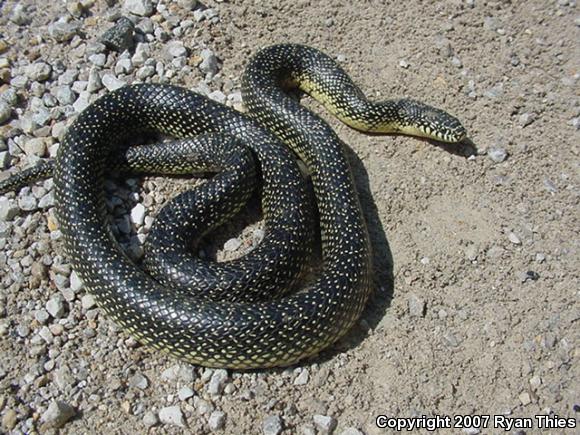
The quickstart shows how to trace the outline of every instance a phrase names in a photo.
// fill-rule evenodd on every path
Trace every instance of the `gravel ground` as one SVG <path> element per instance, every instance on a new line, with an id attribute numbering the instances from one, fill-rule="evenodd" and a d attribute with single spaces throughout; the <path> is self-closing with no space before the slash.
<path id="1" fill-rule="evenodd" d="M 291 41 L 315 46 L 334 56 L 369 95 L 376 99 L 407 95 L 457 114 L 467 128 L 474 146 L 443 147 L 405 136 L 366 136 L 329 121 L 352 150 L 352 162 L 375 251 L 376 291 L 359 325 L 329 351 L 294 368 L 243 373 L 198 368 L 150 351 L 131 339 L 100 313 L 62 253 L 50 180 L 0 198 L 0 402 L 1 430 L 8 433 L 168 433 L 295 434 L 376 434 L 389 432 L 374 425 L 377 414 L 393 417 L 479 415 L 522 417 L 553 414 L 577 420 L 580 409 L 578 349 L 579 141 L 580 15 L 573 0 L 403 2 L 285 1 L 259 2 L 240 1 L 218 2 L 128 0 L 39 2 L 8 0 L 0 3 L 0 167 L 7 175 L 55 153 L 67 124 L 95 98 L 127 82 L 166 82 L 195 89 L 240 109 L 239 78 L 250 56 L 266 44 Z M 140 258 L 140 247 L 157 209 L 172 193 L 195 182 L 149 178 L 110 181 L 108 203 L 116 233 L 131 256 Z M 244 222 L 227 228 L 206 249 L 225 259 L 245 253 L 260 240 L 262 229 L 249 212 Z M 440 433 L 500 433 L 490 422 L 486 428 L 446 429 Z M 508 431 L 519 434 L 540 432 L 537 423 L 530 429 Z M 318 105 L 304 98 L 304 103 L 318 110 Z M 116 33 L 104 32 L 116 24 Z"/>

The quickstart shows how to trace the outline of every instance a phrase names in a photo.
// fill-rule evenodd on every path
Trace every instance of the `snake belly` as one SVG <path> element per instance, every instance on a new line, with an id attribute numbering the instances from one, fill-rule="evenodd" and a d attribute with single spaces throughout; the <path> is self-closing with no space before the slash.
<path id="1" fill-rule="evenodd" d="M 285 93 L 284 86 L 297 86 L 317 98 L 343 121 L 356 128 L 382 132 L 401 132 L 451 142 L 460 141 L 466 133 L 459 121 L 444 112 L 411 100 L 391 100 L 373 105 L 329 57 L 314 49 L 300 45 L 282 44 L 264 49 L 254 57 L 243 76 L 242 93 L 249 117 L 192 92 L 168 85 L 146 84 L 126 86 L 103 97 L 86 109 L 71 126 L 59 149 L 54 172 L 58 218 L 64 238 L 65 253 L 102 309 L 140 342 L 198 365 L 244 369 L 288 365 L 320 351 L 344 335 L 360 316 L 370 293 L 371 262 L 368 235 L 343 144 L 328 125 Z M 303 209 L 307 195 L 298 181 L 299 174 L 290 151 L 279 142 L 279 137 L 304 161 L 311 175 L 320 219 L 322 259 L 321 273 L 307 288 L 280 298 L 252 303 L 197 298 L 186 289 L 160 284 L 134 265 L 120 250 L 108 226 L 104 202 L 104 174 L 107 160 L 117 143 L 111 137 L 141 131 L 154 131 L 182 138 L 208 132 L 216 132 L 231 136 L 248 146 L 257 157 L 264 184 L 263 208 L 265 217 L 278 224 L 271 249 L 285 253 L 285 259 L 295 257 L 298 266 L 287 266 L 298 271 L 307 261 L 308 249 L 297 247 L 305 240 L 310 214 Z M 268 259 L 268 251 L 260 251 L 264 261 Z"/>

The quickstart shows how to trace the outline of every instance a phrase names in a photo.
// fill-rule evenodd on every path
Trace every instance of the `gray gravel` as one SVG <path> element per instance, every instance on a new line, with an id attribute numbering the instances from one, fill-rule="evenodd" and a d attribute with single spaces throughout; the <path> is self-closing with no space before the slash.
<path id="1" fill-rule="evenodd" d="M 133 36 L 135 27 L 133 22 L 128 17 L 121 17 L 116 21 L 115 25 L 110 28 L 100 37 L 100 41 L 111 50 L 122 52 L 131 48 L 133 44 Z"/>
<path id="2" fill-rule="evenodd" d="M 124 10 L 130 13 L 140 16 L 149 16 L 153 13 L 154 9 L 153 2 L 150 0 L 125 0 L 123 3 Z"/>
<path id="3" fill-rule="evenodd" d="M 41 415 L 41 420 L 47 427 L 58 428 L 62 427 L 65 423 L 75 416 L 76 412 L 73 407 L 63 402 L 59 401 L 52 401 L 47 410 Z"/>
<path id="4" fill-rule="evenodd" d="M 281 433 L 284 427 L 282 419 L 277 415 L 273 415 L 265 418 L 263 422 L 262 429 L 264 435 L 277 435 Z"/>
<path id="5" fill-rule="evenodd" d="M 171 425 L 175 425 L 181 427 L 186 427 L 186 423 L 182 412 L 179 406 L 170 406 L 162 408 L 159 412 L 159 419 L 161 423 Z"/>

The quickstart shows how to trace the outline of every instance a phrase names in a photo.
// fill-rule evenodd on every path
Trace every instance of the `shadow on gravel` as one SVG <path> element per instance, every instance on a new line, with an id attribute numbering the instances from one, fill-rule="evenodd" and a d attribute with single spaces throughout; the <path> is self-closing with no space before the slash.
<path id="1" fill-rule="evenodd" d="M 465 138 L 464 140 L 459 143 L 455 144 L 444 143 L 426 139 L 427 142 L 452 154 L 468 158 L 469 157 L 475 155 L 478 153 L 476 144 L 469 138 Z"/>

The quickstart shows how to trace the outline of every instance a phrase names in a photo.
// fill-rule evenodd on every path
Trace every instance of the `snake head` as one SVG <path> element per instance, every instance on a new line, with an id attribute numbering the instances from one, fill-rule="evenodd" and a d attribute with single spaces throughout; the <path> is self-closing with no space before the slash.
<path id="1" fill-rule="evenodd" d="M 385 107 L 388 117 L 392 120 L 389 126 L 391 132 L 395 132 L 432 139 L 438 141 L 450 143 L 454 143 L 461 142 L 466 136 L 466 131 L 458 119 L 442 110 L 411 99 L 401 99 L 401 100 L 385 102 Z"/>

